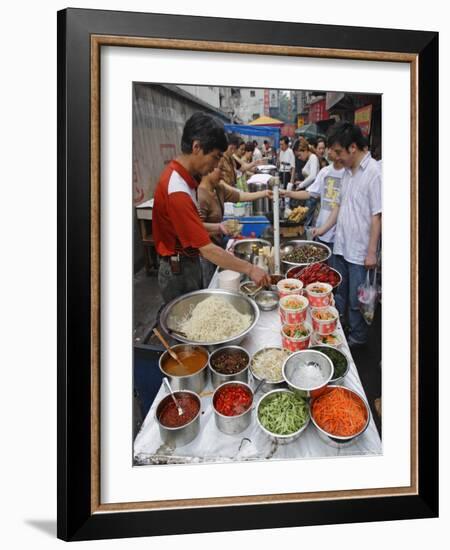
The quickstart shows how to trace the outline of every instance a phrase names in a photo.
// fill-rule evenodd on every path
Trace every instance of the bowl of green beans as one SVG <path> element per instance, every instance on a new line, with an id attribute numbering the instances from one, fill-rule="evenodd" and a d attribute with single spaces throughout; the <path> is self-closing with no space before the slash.
<path id="1" fill-rule="evenodd" d="M 276 441 L 280 444 L 287 444 L 297 440 L 309 424 L 310 418 L 310 408 L 307 400 L 293 392 L 287 389 L 277 389 L 269 392 L 261 397 L 256 408 L 256 417 L 257 423 L 261 430 L 271 439 Z"/>

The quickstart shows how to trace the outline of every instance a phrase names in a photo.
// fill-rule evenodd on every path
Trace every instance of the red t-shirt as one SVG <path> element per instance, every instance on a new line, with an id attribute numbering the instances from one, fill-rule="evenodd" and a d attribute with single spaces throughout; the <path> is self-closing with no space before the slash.
<path id="1" fill-rule="evenodd" d="M 189 256 L 198 255 L 198 249 L 210 243 L 211 240 L 200 218 L 196 204 L 197 200 L 196 191 L 198 183 L 181 164 L 174 160 L 170 162 L 161 175 L 155 191 L 152 218 L 153 234 L 157 252 L 162 256 L 168 256 L 178 253 Z"/>

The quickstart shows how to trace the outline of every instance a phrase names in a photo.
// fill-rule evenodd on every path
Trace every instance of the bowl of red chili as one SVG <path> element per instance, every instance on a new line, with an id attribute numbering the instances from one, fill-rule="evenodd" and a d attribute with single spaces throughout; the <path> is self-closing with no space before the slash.
<path id="1" fill-rule="evenodd" d="M 353 444 L 357 438 L 363 434 L 369 425 L 370 419 L 370 410 L 366 400 L 357 392 L 340 385 L 330 385 L 325 388 L 321 395 L 311 401 L 311 419 L 320 437 L 328 444 L 334 447 L 344 447 Z"/>
<path id="2" fill-rule="evenodd" d="M 214 351 L 209 358 L 209 368 L 211 375 L 211 381 L 214 389 L 226 382 L 235 381 L 248 382 L 248 371 L 250 360 L 250 356 L 246 350 L 239 346 L 224 346 Z"/>
<path id="3" fill-rule="evenodd" d="M 159 428 L 161 438 L 164 443 L 179 447 L 186 445 L 192 441 L 198 435 L 200 428 L 200 418 L 201 402 L 199 397 L 196 393 L 185 390 L 173 392 L 176 398 L 183 411 L 182 415 L 179 414 L 171 395 L 164 397 L 157 406 L 155 415 Z"/>
<path id="4" fill-rule="evenodd" d="M 216 424 L 219 430 L 224 433 L 230 435 L 234 435 L 242 432 L 250 425 L 253 400 L 253 392 L 248 384 L 240 382 L 226 382 L 218 387 L 215 392 L 212 400 Z"/>
<path id="5" fill-rule="evenodd" d="M 326 264 L 317 262 L 319 263 L 314 263 L 306 267 L 298 266 L 290 268 L 286 274 L 286 278 L 293 278 L 302 281 L 304 287 L 312 283 L 319 282 L 329 283 L 335 290 L 342 282 L 342 277 L 340 273 Z"/>

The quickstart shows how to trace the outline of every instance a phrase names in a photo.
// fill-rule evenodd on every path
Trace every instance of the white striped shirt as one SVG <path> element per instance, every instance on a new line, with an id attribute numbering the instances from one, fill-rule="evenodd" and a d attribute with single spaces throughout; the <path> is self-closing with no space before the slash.
<path id="1" fill-rule="evenodd" d="M 372 217 L 382 212 L 381 193 L 381 171 L 378 163 L 368 152 L 353 175 L 351 169 L 345 170 L 342 182 L 341 195 L 341 204 L 336 227 L 334 246 L 334 253 L 341 255 L 349 262 L 354 264 L 363 265 L 368 252 Z"/>

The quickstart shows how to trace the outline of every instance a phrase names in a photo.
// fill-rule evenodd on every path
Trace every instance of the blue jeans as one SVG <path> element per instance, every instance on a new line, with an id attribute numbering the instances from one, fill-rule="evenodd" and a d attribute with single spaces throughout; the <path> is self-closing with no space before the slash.
<path id="1" fill-rule="evenodd" d="M 333 266 L 342 276 L 342 283 L 338 288 L 335 297 L 335 303 L 341 317 L 345 316 L 348 306 L 348 315 L 350 330 L 348 341 L 351 343 L 366 343 L 368 335 L 368 327 L 360 311 L 357 292 L 359 285 L 365 282 L 367 272 L 365 266 L 351 263 L 346 261 L 342 255 L 333 255 Z"/>

